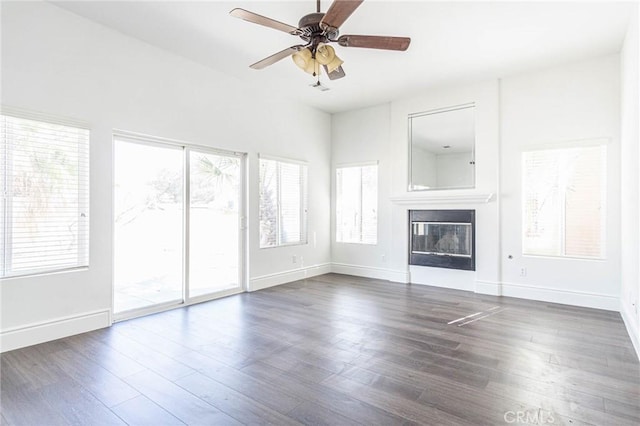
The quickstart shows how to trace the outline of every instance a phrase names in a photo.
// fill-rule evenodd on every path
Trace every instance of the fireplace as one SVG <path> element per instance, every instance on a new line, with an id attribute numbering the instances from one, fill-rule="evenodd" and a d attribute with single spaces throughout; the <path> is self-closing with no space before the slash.
<path id="1" fill-rule="evenodd" d="M 410 229 L 409 248 L 409 265 L 415 265 L 467 270 L 475 270 L 475 210 L 409 210 Z"/>

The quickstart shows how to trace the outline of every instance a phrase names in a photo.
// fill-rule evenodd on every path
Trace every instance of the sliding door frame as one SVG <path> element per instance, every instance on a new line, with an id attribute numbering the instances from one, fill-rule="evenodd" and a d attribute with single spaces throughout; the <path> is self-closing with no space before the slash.
<path id="1" fill-rule="evenodd" d="M 112 253 L 111 284 L 112 289 L 111 312 L 112 323 L 199 303 L 247 291 L 247 269 L 248 247 L 247 224 L 248 205 L 247 201 L 248 187 L 247 164 L 247 153 L 220 149 L 204 145 L 189 143 L 122 130 L 114 129 L 112 137 L 112 183 L 115 178 L 115 152 L 116 140 L 124 142 L 182 150 L 183 162 L 183 202 L 182 241 L 183 245 L 182 254 L 182 300 L 178 302 L 166 302 L 147 307 L 134 309 L 118 313 L 114 313 L 115 291 L 115 230 L 114 222 L 115 214 L 115 185 L 112 184 L 111 220 L 112 232 Z M 190 185 L 190 151 L 238 158 L 240 162 L 239 202 L 238 209 L 238 287 L 193 297 L 189 297 L 190 223 L 190 206 L 191 202 Z"/>

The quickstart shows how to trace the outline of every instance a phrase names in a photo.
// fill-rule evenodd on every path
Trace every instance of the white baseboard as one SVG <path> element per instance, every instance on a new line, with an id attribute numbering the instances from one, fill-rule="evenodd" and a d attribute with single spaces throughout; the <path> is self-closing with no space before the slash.
<path id="1" fill-rule="evenodd" d="M 637 357 L 640 361 L 640 331 L 638 328 L 637 321 L 634 320 L 634 316 L 629 307 L 625 304 L 621 303 L 620 310 L 621 315 L 626 328 L 636 352 Z"/>
<path id="2" fill-rule="evenodd" d="M 317 265 L 290 270 L 256 277 L 250 279 L 248 291 L 255 291 L 303 279 L 332 272 L 331 263 L 327 263 Z"/>
<path id="3" fill-rule="evenodd" d="M 110 310 L 101 310 L 70 316 L 64 317 L 53 320 L 7 329 L 0 332 L 0 352 L 5 352 L 53 340 L 110 326 L 112 322 Z"/>
<path id="4" fill-rule="evenodd" d="M 408 271 L 404 271 L 382 268 L 366 266 L 337 263 L 331 263 L 331 272 L 336 273 L 355 276 L 384 280 L 402 283 L 409 283 L 409 275 Z"/>
<path id="5" fill-rule="evenodd" d="M 480 294 L 484 294 L 498 296 L 502 296 L 502 286 L 499 282 L 485 281 L 475 280 L 475 292 Z"/>
<path id="6" fill-rule="evenodd" d="M 534 300 L 578 306 L 614 311 L 619 311 L 620 307 L 620 303 L 619 298 L 614 296 L 595 293 L 573 291 L 562 289 L 527 285 L 512 283 L 503 283 L 483 281 L 476 281 L 476 291 L 477 293 L 511 297 Z"/>

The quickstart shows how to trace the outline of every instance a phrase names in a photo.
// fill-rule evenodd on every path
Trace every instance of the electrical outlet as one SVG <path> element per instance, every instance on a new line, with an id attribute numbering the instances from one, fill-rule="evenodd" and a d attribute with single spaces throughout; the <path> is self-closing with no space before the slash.
<path id="1" fill-rule="evenodd" d="M 297 263 L 297 257 L 298 256 L 294 255 L 292 257 L 292 263 L 295 263 L 293 264 Z"/>
<path id="2" fill-rule="evenodd" d="M 525 268 L 521 268 L 520 271 L 520 276 L 522 277 L 526 277 L 527 275 L 527 269 Z"/>

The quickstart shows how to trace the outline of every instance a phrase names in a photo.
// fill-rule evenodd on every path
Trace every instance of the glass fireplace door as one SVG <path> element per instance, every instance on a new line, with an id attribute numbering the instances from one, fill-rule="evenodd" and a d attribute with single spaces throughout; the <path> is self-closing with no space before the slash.
<path id="1" fill-rule="evenodd" d="M 413 265 L 475 271 L 475 210 L 409 210 L 409 264 Z"/>
<path id="2" fill-rule="evenodd" d="M 472 253 L 471 238 L 471 224 L 467 223 L 427 222 L 412 222 L 412 253 L 471 257 Z"/>

